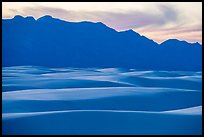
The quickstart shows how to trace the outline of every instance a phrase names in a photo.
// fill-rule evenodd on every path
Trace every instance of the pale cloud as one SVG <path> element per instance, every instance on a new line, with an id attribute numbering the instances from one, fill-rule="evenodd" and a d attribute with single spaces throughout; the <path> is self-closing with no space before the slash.
<path id="1" fill-rule="evenodd" d="M 188 3 L 190 2 L 182 3 L 168 3 L 152 2 L 148 3 L 136 2 L 121 2 L 114 3 L 98 2 L 85 2 L 87 3 L 79 2 L 68 2 L 64 3 L 60 2 L 48 2 L 50 3 L 40 2 L 29 3 L 24 2 L 20 3 L 8 2 L 3 2 L 2 10 L 2 14 L 3 18 L 12 18 L 16 15 L 28 16 L 32 16 L 36 19 L 44 15 L 50 15 L 56 18 L 59 18 L 63 20 L 76 22 L 83 21 L 102 22 L 108 26 L 117 30 L 117 31 L 121 31 L 129 29 L 132 29 L 158 42 L 159 43 L 167 39 L 171 38 L 175 38 L 188 41 L 189 42 L 197 42 L 202 43 L 202 3 L 198 2 Z"/>
<path id="2" fill-rule="evenodd" d="M 181 25 L 168 27 L 161 26 L 159 27 L 150 26 L 138 28 L 133 29 L 135 30 L 135 31 L 140 33 L 154 40 L 157 40 L 158 43 L 160 43 L 168 39 L 173 38 L 174 38 L 187 41 L 193 43 L 193 42 L 197 42 L 202 43 L 202 25 L 200 24 L 198 25 L 191 25 L 185 26 Z"/>

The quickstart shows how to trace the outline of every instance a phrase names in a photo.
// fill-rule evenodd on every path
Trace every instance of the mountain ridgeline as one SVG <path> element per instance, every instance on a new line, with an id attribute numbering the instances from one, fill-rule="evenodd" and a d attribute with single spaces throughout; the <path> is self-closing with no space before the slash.
<path id="1" fill-rule="evenodd" d="M 173 70 L 196 71 L 202 71 L 202 46 L 198 43 L 189 43 L 185 41 L 180 41 L 176 39 L 170 39 L 160 44 L 158 44 L 152 40 L 133 31 L 134 30 L 129 30 L 121 32 L 118 32 L 111 28 L 100 22 L 95 23 L 86 21 L 82 22 L 69 22 L 54 18 L 47 15 L 36 20 L 32 17 L 23 17 L 18 15 L 11 19 L 2 19 L 2 57 L 3 67 L 7 66 L 30 65 L 52 67 L 77 67 L 81 68 L 90 67 L 107 68 L 111 67 L 128 68 L 155 70 Z"/>

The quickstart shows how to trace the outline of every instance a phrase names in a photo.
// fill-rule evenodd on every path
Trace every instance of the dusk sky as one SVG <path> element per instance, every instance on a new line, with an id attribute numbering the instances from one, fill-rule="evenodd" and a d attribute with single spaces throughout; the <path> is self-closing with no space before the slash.
<path id="1" fill-rule="evenodd" d="M 83 21 L 102 22 L 108 26 L 118 31 L 122 31 L 132 29 L 137 32 L 159 43 L 171 38 L 175 38 L 181 40 L 185 40 L 189 42 L 197 42 L 202 43 L 202 2 L 149 2 L 142 3 L 144 2 L 64 2 L 16 2 L 2 2 L 2 14 L 3 18 L 12 18 L 16 15 L 28 16 L 32 16 L 36 19 L 44 15 L 49 15 L 63 20 L 76 22 Z"/>

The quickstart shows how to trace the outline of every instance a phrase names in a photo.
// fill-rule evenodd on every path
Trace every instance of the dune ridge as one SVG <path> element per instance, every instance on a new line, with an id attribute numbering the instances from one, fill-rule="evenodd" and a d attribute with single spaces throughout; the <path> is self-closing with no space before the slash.
<path id="1" fill-rule="evenodd" d="M 24 134 L 38 135 L 43 134 L 109 134 L 129 134 L 146 135 L 151 134 L 156 135 L 165 134 L 170 135 L 174 134 L 185 135 L 202 135 L 202 72 L 184 71 L 165 71 L 143 70 L 119 68 L 50 68 L 35 66 L 14 66 L 12 67 L 2 67 L 2 89 L 2 133 L 6 135 L 15 134 L 15 135 Z"/>

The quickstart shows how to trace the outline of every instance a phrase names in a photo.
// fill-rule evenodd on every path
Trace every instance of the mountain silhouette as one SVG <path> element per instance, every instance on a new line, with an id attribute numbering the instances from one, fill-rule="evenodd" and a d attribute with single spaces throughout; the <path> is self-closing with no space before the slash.
<path id="1" fill-rule="evenodd" d="M 11 19 L 2 19 L 2 58 L 3 66 L 30 65 L 53 67 L 120 67 L 142 69 L 167 70 L 179 70 L 198 71 L 202 70 L 202 46 L 198 43 L 189 43 L 185 41 L 180 41 L 176 39 L 170 39 L 160 44 L 159 44 L 148 38 L 139 34 L 132 30 L 118 32 L 111 28 L 100 22 L 95 23 L 86 21 L 80 22 L 69 22 L 54 18 L 48 15 L 42 17 L 36 20 L 32 17 L 23 17 L 18 15 Z"/>

